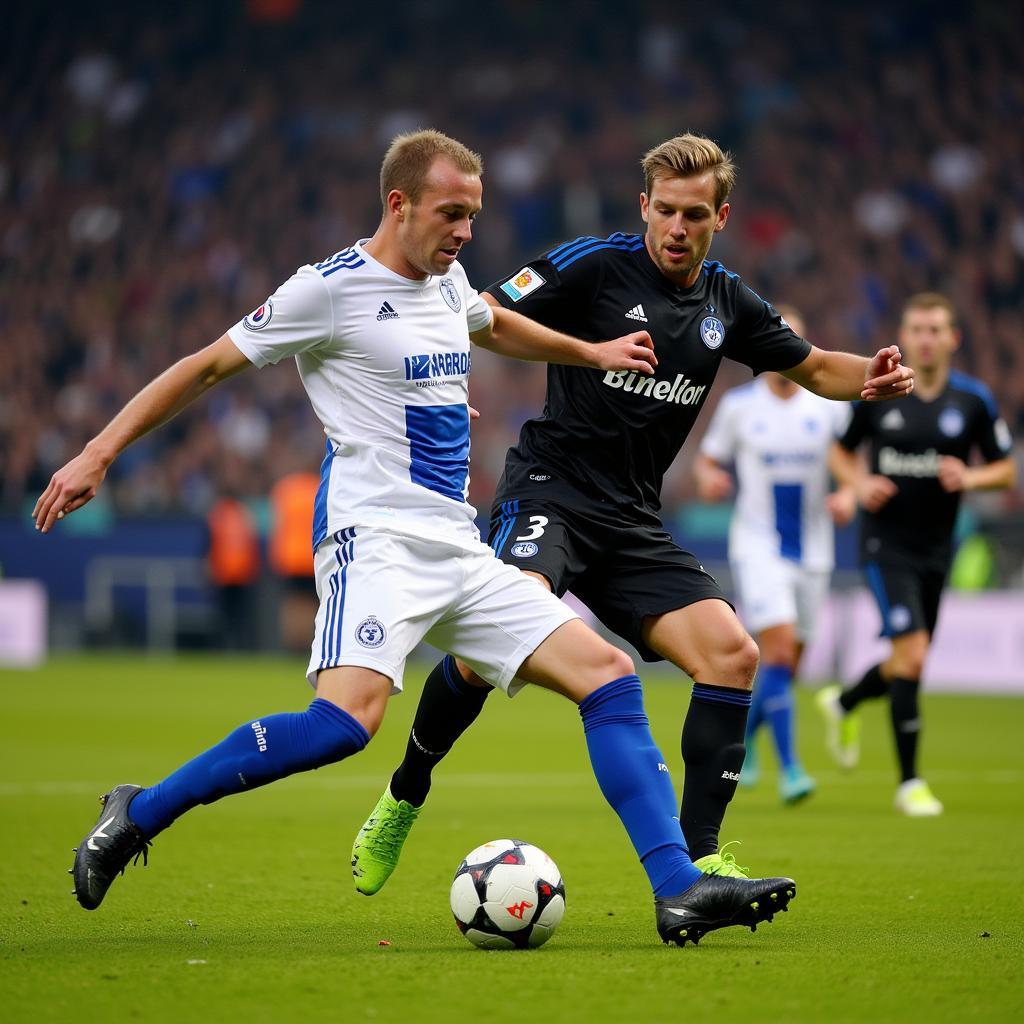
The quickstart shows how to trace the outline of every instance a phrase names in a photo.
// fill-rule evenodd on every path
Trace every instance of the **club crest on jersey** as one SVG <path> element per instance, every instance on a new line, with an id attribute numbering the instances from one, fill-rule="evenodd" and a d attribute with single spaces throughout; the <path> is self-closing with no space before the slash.
<path id="1" fill-rule="evenodd" d="M 273 307 L 271 299 L 268 298 L 265 303 L 249 314 L 243 320 L 243 326 L 250 331 L 257 331 L 263 329 L 270 323 L 273 313 Z"/>
<path id="2" fill-rule="evenodd" d="M 525 266 L 515 275 L 501 285 L 501 290 L 507 294 L 513 301 L 517 302 L 543 285 L 546 280 L 535 270 Z"/>
<path id="3" fill-rule="evenodd" d="M 451 277 L 443 277 L 439 283 L 439 289 L 447 305 L 457 314 L 461 309 L 461 297 Z"/>
<path id="4" fill-rule="evenodd" d="M 511 548 L 512 555 L 521 558 L 526 558 L 531 557 L 537 554 L 539 549 L 537 545 L 530 541 L 515 543 Z"/>
<path id="5" fill-rule="evenodd" d="M 938 425 L 941 432 L 948 437 L 954 437 L 958 436 L 963 432 L 965 425 L 965 419 L 963 413 L 957 407 L 948 407 L 941 412 L 938 418 Z"/>
<path id="6" fill-rule="evenodd" d="M 723 344 L 725 336 L 725 329 L 723 323 L 717 317 L 711 316 L 707 316 L 701 321 L 700 328 L 700 334 L 704 343 L 709 349 L 714 350 L 719 348 Z"/>
<path id="7" fill-rule="evenodd" d="M 355 637 L 359 644 L 367 648 L 376 649 L 383 645 L 386 639 L 386 628 L 376 617 L 371 615 L 360 622 L 355 631 Z"/>

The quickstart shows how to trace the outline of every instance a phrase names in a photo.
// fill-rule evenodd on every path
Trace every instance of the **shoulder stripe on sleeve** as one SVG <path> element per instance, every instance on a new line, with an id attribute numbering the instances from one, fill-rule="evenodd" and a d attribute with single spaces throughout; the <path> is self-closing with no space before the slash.
<path id="1" fill-rule="evenodd" d="M 346 269 L 354 269 L 364 265 L 365 261 L 354 248 L 350 247 L 339 252 L 327 259 L 314 265 L 315 269 L 321 272 L 323 278 L 329 276 L 339 270 Z"/>
<path id="2" fill-rule="evenodd" d="M 702 269 L 705 274 L 710 274 L 723 273 L 731 279 L 739 280 L 739 275 L 725 268 L 720 262 L 712 260 L 704 260 Z"/>
<path id="3" fill-rule="evenodd" d="M 997 419 L 999 415 L 996 403 L 991 391 L 983 382 L 959 371 L 952 370 L 949 379 L 950 385 L 960 390 L 974 395 L 982 400 L 993 419 Z"/>
<path id="4" fill-rule="evenodd" d="M 637 238 L 636 242 L 597 240 L 585 247 L 580 248 L 573 252 L 567 253 L 557 260 L 552 261 L 555 269 L 560 271 L 583 257 L 600 250 L 613 249 L 628 252 L 633 252 L 642 249 L 644 244 L 642 238 Z"/>
<path id="5" fill-rule="evenodd" d="M 572 241 L 564 243 L 551 250 L 546 254 L 548 259 L 553 261 L 566 253 L 566 251 L 574 247 L 600 241 L 596 236 L 580 236 Z"/>

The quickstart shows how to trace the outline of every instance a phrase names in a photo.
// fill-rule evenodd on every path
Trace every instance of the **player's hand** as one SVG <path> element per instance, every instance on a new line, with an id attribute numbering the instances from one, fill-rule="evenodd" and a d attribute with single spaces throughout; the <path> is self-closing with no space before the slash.
<path id="1" fill-rule="evenodd" d="M 866 373 L 866 380 L 860 396 L 864 401 L 881 401 L 904 397 L 912 392 L 914 385 L 914 369 L 902 365 L 902 354 L 897 346 L 890 346 L 880 350 L 869 362 Z"/>
<path id="2" fill-rule="evenodd" d="M 856 513 L 857 499 L 855 491 L 849 487 L 843 487 L 838 490 L 827 495 L 825 501 L 825 506 L 833 521 L 838 527 L 844 527 L 852 521 Z"/>
<path id="3" fill-rule="evenodd" d="M 700 468 L 696 475 L 696 481 L 698 497 L 703 501 L 710 502 L 717 502 L 727 500 L 733 493 L 733 483 L 730 474 L 725 470 L 718 466 L 705 465 Z"/>
<path id="4" fill-rule="evenodd" d="M 650 376 L 654 375 L 658 360 L 654 353 L 653 341 L 647 331 L 640 331 L 606 342 L 598 343 L 593 346 L 597 359 L 596 366 L 603 370 L 625 370 L 638 372 Z"/>
<path id="5" fill-rule="evenodd" d="M 95 496 L 107 472 L 107 464 L 87 448 L 53 475 L 47 487 L 37 501 L 32 513 L 36 528 L 44 533 L 48 532 L 56 521 L 83 506 Z"/>
<path id="6" fill-rule="evenodd" d="M 898 488 L 894 482 L 887 477 L 879 475 L 870 475 L 863 480 L 857 488 L 857 498 L 860 504 L 867 512 L 874 513 L 878 511 L 898 492 Z"/>
<path id="7" fill-rule="evenodd" d="M 468 405 L 469 417 L 470 421 L 475 421 L 481 417 L 481 413 L 475 408 L 471 405 Z"/>
<path id="8" fill-rule="evenodd" d="M 939 483 L 946 492 L 954 493 L 969 489 L 970 468 L 959 458 L 949 455 L 940 457 L 938 477 Z"/>

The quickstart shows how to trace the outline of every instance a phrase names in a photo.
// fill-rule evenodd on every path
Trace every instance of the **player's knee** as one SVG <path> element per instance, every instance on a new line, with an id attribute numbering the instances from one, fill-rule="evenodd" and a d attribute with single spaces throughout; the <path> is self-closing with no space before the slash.
<path id="1" fill-rule="evenodd" d="M 468 664 L 457 658 L 454 658 L 457 670 L 462 678 L 468 685 L 483 688 L 488 687 L 491 685 L 475 672 Z"/>
<path id="2" fill-rule="evenodd" d="M 886 666 L 886 675 L 890 678 L 919 679 L 923 671 L 928 651 L 928 643 L 926 635 L 922 633 L 898 638 L 894 641 L 891 655 Z"/>
<path id="3" fill-rule="evenodd" d="M 618 679 L 635 673 L 635 667 L 631 657 L 621 650 L 610 644 L 606 644 L 608 649 L 605 654 L 607 665 L 608 680 Z"/>
<path id="4" fill-rule="evenodd" d="M 745 630 L 740 630 L 711 654 L 705 679 L 699 681 L 751 690 L 760 660 L 760 651 L 752 637 Z"/>

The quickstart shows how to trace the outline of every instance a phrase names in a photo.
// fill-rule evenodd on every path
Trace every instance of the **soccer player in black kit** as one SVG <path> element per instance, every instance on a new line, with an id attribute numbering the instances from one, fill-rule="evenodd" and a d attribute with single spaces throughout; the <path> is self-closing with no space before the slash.
<path id="1" fill-rule="evenodd" d="M 936 293 L 921 293 L 907 300 L 902 315 L 898 341 L 917 375 L 914 395 L 896 408 L 856 405 L 847 431 L 833 448 L 832 471 L 840 482 L 850 485 L 861 507 L 861 556 L 866 577 L 881 612 L 882 634 L 891 639 L 891 652 L 886 661 L 871 668 L 857 684 L 841 692 L 839 687 L 824 688 L 816 698 L 827 722 L 829 746 L 841 767 L 851 768 L 857 763 L 859 722 L 854 710 L 862 701 L 888 694 L 901 781 L 894 801 L 897 811 L 916 818 L 941 814 L 943 807 L 917 772 L 917 752 L 921 726 L 919 707 L 920 680 L 938 615 L 941 594 L 953 553 L 953 530 L 963 491 L 1013 487 L 1015 477 L 1011 437 L 987 387 L 978 380 L 951 370 L 951 358 L 960 338 L 951 301 Z M 870 468 L 856 452 L 862 444 L 870 444 Z M 979 451 L 983 465 L 969 465 L 973 451 Z"/>
<path id="2" fill-rule="evenodd" d="M 646 233 L 580 238 L 559 246 L 487 289 L 489 300 L 584 338 L 604 338 L 611 326 L 634 325 L 651 333 L 658 362 L 655 376 L 550 368 L 544 414 L 524 424 L 519 442 L 509 453 L 492 512 L 490 542 L 498 557 L 521 568 L 560 596 L 569 588 L 610 628 L 637 648 L 646 660 L 667 659 L 694 678 L 693 692 L 681 737 L 685 774 L 680 824 L 695 864 L 707 874 L 738 875 L 734 859 L 718 850 L 718 832 L 744 759 L 744 729 L 759 652 L 717 584 L 694 556 L 678 548 L 660 521 L 660 491 L 663 475 L 689 435 L 724 356 L 743 362 L 757 372 L 775 369 L 826 398 L 879 400 L 907 395 L 914 385 L 895 345 L 868 358 L 816 349 L 794 333 L 776 311 L 719 263 L 705 260 L 714 234 L 726 226 L 735 171 L 729 156 L 709 139 L 684 134 L 653 149 L 644 158 L 645 189 L 639 200 Z M 402 844 L 428 793 L 431 771 L 478 714 L 488 692 L 465 666 L 448 657 L 433 669 L 425 684 L 403 762 L 355 841 L 352 865 L 358 892 L 377 893 L 396 865 Z"/>

